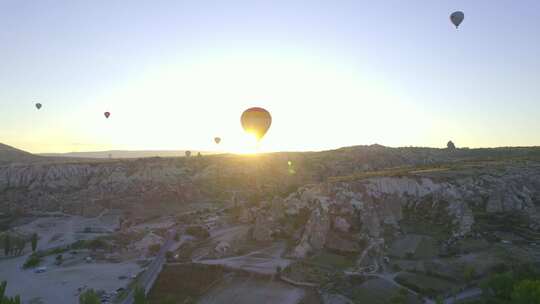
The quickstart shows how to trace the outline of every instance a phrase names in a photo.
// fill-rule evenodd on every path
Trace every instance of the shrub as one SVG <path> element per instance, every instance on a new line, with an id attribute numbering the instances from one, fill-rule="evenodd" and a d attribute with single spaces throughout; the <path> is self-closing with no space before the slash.
<path id="1" fill-rule="evenodd" d="M 142 287 L 138 286 L 135 288 L 134 297 L 134 304 L 147 304 L 146 296 L 145 291 Z"/>
<path id="2" fill-rule="evenodd" d="M 27 258 L 27 259 L 23 265 L 24 270 L 25 269 L 34 267 L 38 266 L 41 262 L 41 260 L 40 256 L 34 253 Z"/>
<path id="3" fill-rule="evenodd" d="M 148 250 L 151 255 L 157 255 L 161 248 L 161 245 L 159 244 L 153 244 L 149 246 Z"/>
<path id="4" fill-rule="evenodd" d="M 96 292 L 92 289 L 89 289 L 81 294 L 79 298 L 79 304 L 100 304 L 101 302 L 99 297 Z"/>
<path id="5" fill-rule="evenodd" d="M 516 284 L 515 284 L 511 295 L 512 303 L 521 304 L 540 303 L 540 281 L 524 280 Z"/>
<path id="6" fill-rule="evenodd" d="M 474 277 L 476 272 L 475 273 L 475 268 L 471 266 L 469 266 L 464 269 L 464 277 L 465 281 L 467 284 L 471 282 L 472 281 Z"/>
<path id="7" fill-rule="evenodd" d="M 7 282 L 6 281 L 2 281 L 0 284 L 0 303 L 3 304 L 20 304 L 21 302 L 20 297 L 21 296 L 17 295 L 14 297 L 9 297 L 5 296 L 5 291 L 7 286 Z"/>

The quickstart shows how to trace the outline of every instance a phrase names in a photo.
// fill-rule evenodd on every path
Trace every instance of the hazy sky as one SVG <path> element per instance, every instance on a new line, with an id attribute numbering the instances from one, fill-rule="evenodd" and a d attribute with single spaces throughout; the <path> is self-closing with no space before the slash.
<path id="1" fill-rule="evenodd" d="M 262 150 L 318 150 L 351 145 L 376 143 L 392 146 L 442 146 L 451 138 L 459 146 L 540 145 L 540 0 L 472 0 L 260 1 L 255 0 L 235 1 L 154 1 L 0 0 L 0 141 L 33 152 L 57 152 L 116 149 L 214 149 L 213 136 L 222 136 L 223 150 L 240 151 L 249 147 L 238 121 L 242 111 L 249 106 L 263 106 L 273 114 L 273 124 L 262 145 Z M 466 18 L 458 31 L 450 24 L 449 15 L 455 10 L 464 10 Z M 40 111 L 34 108 L 35 101 L 44 104 Z M 108 121 L 103 115 L 104 110 L 113 113 Z"/>

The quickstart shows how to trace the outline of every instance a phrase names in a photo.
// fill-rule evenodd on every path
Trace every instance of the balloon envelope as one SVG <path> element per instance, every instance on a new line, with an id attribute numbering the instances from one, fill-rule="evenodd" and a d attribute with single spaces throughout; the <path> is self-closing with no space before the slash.
<path id="1" fill-rule="evenodd" d="M 244 130 L 248 133 L 255 135 L 255 136 L 259 142 L 262 139 L 270 127 L 272 120 L 270 113 L 266 110 L 262 108 L 254 107 L 255 108 L 250 108 L 244 111 L 241 117 L 241 123 Z"/>
<path id="2" fill-rule="evenodd" d="M 36 103 L 35 106 L 38 110 L 42 107 L 42 104 L 40 103 Z"/>
<path id="3" fill-rule="evenodd" d="M 109 118 L 110 114 L 110 112 L 104 112 L 104 116 L 107 118 Z"/>
<path id="4" fill-rule="evenodd" d="M 219 144 L 221 142 L 221 138 L 219 137 L 215 137 L 214 140 L 216 144 Z"/>
<path id="5" fill-rule="evenodd" d="M 450 17 L 451 22 L 458 28 L 461 23 L 463 22 L 464 18 L 465 17 L 463 12 L 459 11 L 455 11 L 457 12 L 452 13 Z"/>

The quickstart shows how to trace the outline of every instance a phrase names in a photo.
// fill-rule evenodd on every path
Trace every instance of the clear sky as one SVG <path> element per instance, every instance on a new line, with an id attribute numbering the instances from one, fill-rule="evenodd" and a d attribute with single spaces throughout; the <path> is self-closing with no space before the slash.
<path id="1" fill-rule="evenodd" d="M 0 0 L 0 141 L 32 152 L 58 152 L 121 149 L 216 149 L 212 137 L 221 136 L 224 151 L 242 151 L 250 147 L 240 126 L 239 117 L 246 107 L 263 106 L 273 114 L 273 124 L 262 144 L 262 150 L 319 150 L 351 145 L 376 143 L 392 146 L 443 146 L 450 138 L 459 146 L 540 145 L 540 0 L 423 0 L 283 1 L 231 0 L 227 1 L 43 0 L 36 1 Z M 465 11 L 465 20 L 458 31 L 450 24 L 449 15 L 456 10 Z M 44 105 L 39 111 L 33 106 L 37 101 Z M 108 120 L 102 115 L 106 110 L 112 113 Z"/>

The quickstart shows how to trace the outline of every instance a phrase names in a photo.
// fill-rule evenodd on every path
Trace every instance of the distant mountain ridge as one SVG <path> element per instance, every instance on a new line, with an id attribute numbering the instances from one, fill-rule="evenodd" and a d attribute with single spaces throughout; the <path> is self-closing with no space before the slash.
<path id="1" fill-rule="evenodd" d="M 56 153 L 43 153 L 38 155 L 52 157 L 59 157 L 82 158 L 136 158 L 159 157 L 181 157 L 185 156 L 186 150 L 118 150 L 112 150 L 108 151 L 102 151 L 80 152 Z M 203 155 L 215 154 L 215 152 L 201 151 L 197 151 L 191 150 L 192 155 L 195 156 L 200 152 Z"/>
<path id="2" fill-rule="evenodd" d="M 43 159 L 43 157 L 38 156 L 22 150 L 17 149 L 8 145 L 0 143 L 0 165 L 10 163 L 23 163 L 39 161 Z"/>

